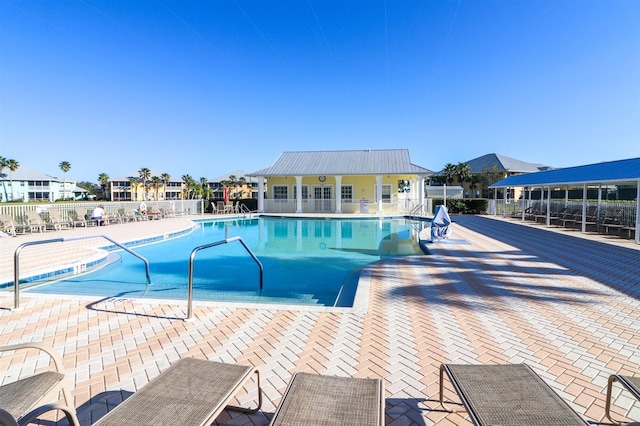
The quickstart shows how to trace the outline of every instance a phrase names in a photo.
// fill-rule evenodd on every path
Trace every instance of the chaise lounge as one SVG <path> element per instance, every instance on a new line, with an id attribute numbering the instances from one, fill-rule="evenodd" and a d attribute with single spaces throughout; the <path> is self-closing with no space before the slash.
<path id="1" fill-rule="evenodd" d="M 561 398 L 526 364 L 482 365 L 442 364 L 440 370 L 440 403 L 445 410 L 452 413 L 457 411 L 447 408 L 444 402 L 443 390 L 444 386 L 444 373 L 448 376 L 466 411 L 474 425 L 479 426 L 499 425 L 522 426 L 543 425 L 566 426 L 584 426 L 588 424 Z"/>
<path id="2" fill-rule="evenodd" d="M 75 426 L 79 425 L 70 390 L 66 382 L 62 361 L 57 354 L 42 345 L 34 343 L 25 343 L 0 347 L 0 352 L 19 351 L 34 349 L 46 353 L 53 362 L 54 370 L 50 370 L 22 378 L 18 380 L 0 386 L 0 423 L 6 425 L 27 425 L 48 411 L 58 410 L 64 413 L 70 425 Z M 65 403 L 51 403 L 61 392 Z"/>
<path id="3" fill-rule="evenodd" d="M 385 424 L 384 408 L 384 390 L 382 380 L 378 379 L 339 377 L 304 373 L 296 373 L 291 380 L 269 426 L 340 426 L 344 425 L 357 426 L 381 426 Z"/>
<path id="4" fill-rule="evenodd" d="M 615 374 L 609 377 L 607 388 L 607 392 L 605 410 L 606 417 L 615 425 L 622 425 L 627 423 L 613 419 L 610 411 L 611 407 L 613 384 L 616 382 L 620 383 L 627 391 L 629 391 L 636 400 L 640 401 L 640 376 L 627 376 Z M 640 422 L 635 422 L 628 425 L 640 425 Z"/>
<path id="5" fill-rule="evenodd" d="M 260 409 L 262 402 L 259 371 L 254 367 L 190 358 L 183 358 L 176 362 L 168 369 L 101 418 L 95 425 L 100 426 L 149 425 L 159 426 L 190 425 L 210 425 L 213 421 L 225 408 L 254 414 Z M 257 391 L 257 408 L 249 408 L 229 406 L 229 402 L 252 380 L 254 374 L 256 375 Z"/>

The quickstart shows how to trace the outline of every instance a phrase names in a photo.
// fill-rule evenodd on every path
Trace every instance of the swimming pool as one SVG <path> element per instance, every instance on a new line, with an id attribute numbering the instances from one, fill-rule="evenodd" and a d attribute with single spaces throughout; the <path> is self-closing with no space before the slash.
<path id="1" fill-rule="evenodd" d="M 187 235 L 159 243 L 131 248 L 137 253 L 149 260 L 151 284 L 147 283 L 144 265 L 132 255 L 121 251 L 111 253 L 108 265 L 96 271 L 49 284 L 31 287 L 25 291 L 41 293 L 128 297 L 141 297 L 185 300 L 187 293 L 189 256 L 195 247 L 238 236 L 243 240 L 264 266 L 264 288 L 259 290 L 259 268 L 241 244 L 225 244 L 197 252 L 194 263 L 194 300 L 298 304 L 329 306 L 351 306 L 356 292 L 359 273 L 363 266 L 387 257 L 423 254 L 417 239 L 417 222 L 403 219 L 311 219 L 261 217 L 253 219 L 242 219 L 198 222 L 196 229 Z"/>

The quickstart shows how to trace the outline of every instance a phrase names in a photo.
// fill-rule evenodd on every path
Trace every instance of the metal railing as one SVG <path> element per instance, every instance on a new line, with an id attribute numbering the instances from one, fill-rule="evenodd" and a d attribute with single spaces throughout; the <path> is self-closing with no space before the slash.
<path id="1" fill-rule="evenodd" d="M 241 237 L 234 237 L 204 245 L 194 248 L 191 253 L 189 261 L 188 278 L 188 304 L 186 320 L 191 320 L 193 312 L 192 303 L 193 305 L 193 281 L 194 259 L 197 252 L 201 250 L 236 241 L 239 241 L 257 264 L 259 268 L 260 280 L 260 291 L 263 291 L 263 265 L 242 239 Z"/>
<path id="2" fill-rule="evenodd" d="M 61 242 L 97 238 L 103 238 L 109 241 L 113 244 L 124 250 L 143 261 L 145 265 L 147 284 L 151 284 L 150 277 L 150 268 L 147 259 L 129 249 L 123 245 L 106 235 L 102 234 L 91 235 L 59 238 L 24 243 L 17 247 L 14 254 L 14 309 L 19 309 L 20 302 L 19 289 L 19 257 L 20 253 L 24 247 L 35 245 L 39 245 L 57 242 Z"/>

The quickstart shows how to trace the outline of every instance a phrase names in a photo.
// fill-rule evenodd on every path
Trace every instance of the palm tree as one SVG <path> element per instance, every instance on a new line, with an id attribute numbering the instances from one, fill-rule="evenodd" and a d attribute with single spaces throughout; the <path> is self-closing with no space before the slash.
<path id="1" fill-rule="evenodd" d="M 166 201 L 167 197 L 167 186 L 171 179 L 171 175 L 168 173 L 162 173 L 160 177 L 162 181 L 164 193 L 164 197 L 163 197 Z"/>
<path id="2" fill-rule="evenodd" d="M 1 156 L 0 157 L 0 177 L 4 177 L 3 173 L 2 175 L 2 170 L 6 167 L 8 166 L 8 161 L 5 157 Z M 7 194 L 6 187 L 7 186 L 3 185 L 5 194 L 5 199 L 7 199 L 8 201 Z"/>
<path id="3" fill-rule="evenodd" d="M 472 174 L 470 166 L 466 163 L 458 163 L 456 167 L 457 175 L 463 189 L 464 192 L 464 186 L 465 182 L 471 178 Z"/>
<path id="4" fill-rule="evenodd" d="M 244 191 L 246 183 L 246 178 L 245 176 L 241 176 L 238 180 L 238 184 L 240 188 L 240 197 L 238 198 L 244 198 Z"/>
<path id="5" fill-rule="evenodd" d="M 457 174 L 457 170 L 455 165 L 451 163 L 447 163 L 444 168 L 443 171 L 444 176 L 445 176 L 446 181 L 450 186 L 453 182 L 454 178 Z"/>
<path id="6" fill-rule="evenodd" d="M 66 199 L 66 174 L 70 169 L 71 168 L 71 164 L 67 161 L 63 161 L 59 164 L 59 168 L 63 171 L 63 187 L 62 200 Z"/>
<path id="7" fill-rule="evenodd" d="M 208 184 L 208 182 L 207 178 L 203 177 L 200 178 L 201 194 L 203 199 L 207 199 L 211 198 L 212 193 L 212 189 L 211 188 Z"/>
<path id="8" fill-rule="evenodd" d="M 13 200 L 13 187 L 12 176 L 12 172 L 15 172 L 20 166 L 19 162 L 13 159 L 9 159 L 7 160 L 6 161 L 6 167 L 8 167 L 10 171 L 9 176 L 10 174 L 10 182 L 12 198 Z"/>
<path id="9" fill-rule="evenodd" d="M 136 189 L 139 182 L 139 180 L 135 177 L 129 177 L 129 181 L 131 196 L 131 201 L 134 201 L 134 196 L 133 198 L 134 190 L 137 194 L 137 190 Z"/>
<path id="10" fill-rule="evenodd" d="M 194 180 L 189 174 L 187 174 L 182 176 L 182 179 L 185 184 L 184 188 L 183 189 L 183 198 L 190 198 L 190 195 L 193 188 Z"/>
<path id="11" fill-rule="evenodd" d="M 98 177 L 98 181 L 100 182 L 102 190 L 103 198 L 105 198 L 106 192 L 106 187 L 110 180 L 108 174 L 104 173 L 100 173 Z"/>
<path id="12" fill-rule="evenodd" d="M 159 199 L 159 189 L 162 182 L 161 178 L 157 176 L 153 176 L 151 179 L 153 186 L 155 190 L 155 196 L 157 202 Z"/>
<path id="13" fill-rule="evenodd" d="M 147 182 L 150 178 L 151 176 L 151 172 L 149 168 L 143 167 L 138 171 L 139 175 L 142 180 L 143 190 L 144 188 L 143 196 L 143 200 L 147 200 Z"/>

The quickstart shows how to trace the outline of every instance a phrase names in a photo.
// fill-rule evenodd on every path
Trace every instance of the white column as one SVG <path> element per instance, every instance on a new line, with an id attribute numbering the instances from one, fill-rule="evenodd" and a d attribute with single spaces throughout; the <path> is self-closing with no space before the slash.
<path id="1" fill-rule="evenodd" d="M 302 213 L 302 189 L 301 191 L 302 185 L 302 176 L 295 176 L 296 182 L 296 213 Z"/>
<path id="2" fill-rule="evenodd" d="M 266 212 L 264 210 L 264 177 L 260 176 L 257 177 L 258 181 L 258 212 L 262 213 Z"/>
<path id="3" fill-rule="evenodd" d="M 417 203 L 424 206 L 421 209 L 421 214 L 424 215 L 425 213 L 424 205 L 425 181 L 425 176 L 423 175 L 419 175 L 417 193 Z"/>
<path id="4" fill-rule="evenodd" d="M 550 225 L 551 205 L 551 186 L 547 187 L 547 202 L 546 221 L 546 225 L 548 226 Z"/>
<path id="5" fill-rule="evenodd" d="M 377 205 L 377 213 L 379 214 L 383 212 L 382 205 L 382 180 L 383 176 L 381 175 L 376 175 L 376 183 Z"/>
<path id="6" fill-rule="evenodd" d="M 336 175 L 335 178 L 336 185 L 335 189 L 336 207 L 335 213 L 338 214 L 342 213 L 341 206 L 341 180 L 342 176 L 340 175 Z"/>
<path id="7" fill-rule="evenodd" d="M 640 179 L 639 179 L 636 184 L 637 185 L 636 206 L 635 231 L 635 242 L 636 244 L 640 244 Z"/>
<path id="8" fill-rule="evenodd" d="M 581 218 L 582 216 L 581 225 L 581 232 L 586 232 L 586 223 L 587 201 L 587 183 L 583 184 L 583 196 L 582 209 L 582 213 Z"/>

